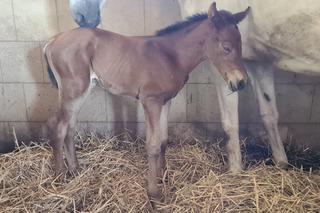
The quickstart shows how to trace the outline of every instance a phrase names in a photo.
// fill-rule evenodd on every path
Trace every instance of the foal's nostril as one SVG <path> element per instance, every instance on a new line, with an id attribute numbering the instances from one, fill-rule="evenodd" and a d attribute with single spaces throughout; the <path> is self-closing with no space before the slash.
<path id="1" fill-rule="evenodd" d="M 238 83 L 238 90 L 240 90 L 244 89 L 246 84 L 244 80 L 240 80 Z"/>
<path id="2" fill-rule="evenodd" d="M 238 91 L 237 90 L 236 86 L 231 82 L 230 82 L 229 86 L 231 91 L 234 92 Z"/>

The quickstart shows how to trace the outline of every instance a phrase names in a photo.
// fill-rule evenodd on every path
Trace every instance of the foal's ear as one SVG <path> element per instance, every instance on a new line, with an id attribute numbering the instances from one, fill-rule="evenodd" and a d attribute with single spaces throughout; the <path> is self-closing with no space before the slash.
<path id="1" fill-rule="evenodd" d="M 216 2 L 213 2 L 210 7 L 208 13 L 208 17 L 209 19 L 213 17 L 217 14 L 218 14 L 218 11 L 216 6 Z"/>
<path id="2" fill-rule="evenodd" d="M 246 19 L 246 17 L 249 13 L 251 9 L 249 6 L 245 11 L 234 14 L 233 15 L 234 19 L 236 23 L 237 24 L 241 22 L 245 17 Z"/>

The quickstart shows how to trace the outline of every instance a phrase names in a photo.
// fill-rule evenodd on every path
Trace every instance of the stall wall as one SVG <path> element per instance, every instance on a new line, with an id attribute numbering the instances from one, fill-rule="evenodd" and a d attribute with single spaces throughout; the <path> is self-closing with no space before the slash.
<path id="1" fill-rule="evenodd" d="M 1 11 L 0 16 L 0 131 L 0 144 L 12 142 L 15 137 L 23 141 L 36 140 L 43 135 L 42 127 L 47 118 L 55 112 L 57 104 L 57 91 L 49 82 L 46 69 L 46 64 L 43 59 L 42 49 L 46 41 L 53 35 L 76 27 L 70 15 L 68 4 L 68 0 L 0 0 Z M 296 140 L 315 144 L 320 135 L 320 95 L 319 78 L 297 75 L 285 72 L 276 71 L 276 90 L 280 115 L 281 130 L 284 137 L 290 132 L 294 134 Z M 170 127 L 180 127 L 175 129 L 175 134 L 185 134 L 187 128 L 205 137 L 211 136 L 213 131 L 221 131 L 220 116 L 215 87 L 213 83 L 214 76 L 206 63 L 202 63 L 192 74 L 188 83 L 174 100 L 170 116 Z M 102 28 L 126 35 L 151 35 L 157 30 L 181 19 L 179 5 L 176 0 L 109 0 L 103 12 Z M 78 126 L 79 131 L 97 131 L 101 133 L 117 133 L 129 128 L 133 133 L 143 134 L 144 124 L 144 116 L 141 106 L 134 100 L 127 98 L 121 98 L 110 94 L 100 88 L 96 88 L 81 109 Z M 252 91 L 250 87 L 241 93 L 240 116 L 241 128 L 257 135 L 264 135 L 257 105 Z"/>

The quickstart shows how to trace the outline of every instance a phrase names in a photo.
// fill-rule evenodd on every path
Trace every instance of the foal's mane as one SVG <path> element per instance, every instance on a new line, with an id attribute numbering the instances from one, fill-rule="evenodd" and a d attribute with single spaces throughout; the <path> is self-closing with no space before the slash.
<path id="1" fill-rule="evenodd" d="M 200 22 L 205 20 L 209 18 L 207 13 L 198 13 L 194 15 L 187 18 L 183 21 L 178 22 L 174 24 L 160 30 L 156 32 L 155 36 L 162 36 L 170 34 L 181 30 L 193 24 L 194 23 Z M 233 16 L 232 13 L 222 10 L 220 11 L 219 11 L 217 15 L 214 16 L 211 20 L 216 29 L 221 29 L 229 25 L 236 25 L 236 21 L 235 21 Z"/>
<path id="2" fill-rule="evenodd" d="M 156 36 L 161 36 L 173 33 L 183 29 L 189 26 L 194 23 L 200 22 L 205 20 L 208 18 L 208 14 L 206 13 L 198 13 L 194 15 L 187 18 L 186 20 L 178 22 L 163 29 L 159 30 L 156 34 Z"/>

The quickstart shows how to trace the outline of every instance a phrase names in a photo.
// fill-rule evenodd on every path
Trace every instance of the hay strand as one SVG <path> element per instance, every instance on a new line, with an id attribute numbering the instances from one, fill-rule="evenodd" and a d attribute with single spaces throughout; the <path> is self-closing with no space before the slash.
<path id="1" fill-rule="evenodd" d="M 152 212 L 146 191 L 146 181 L 147 169 L 146 154 L 143 140 L 121 140 L 117 137 L 100 139 L 92 135 L 78 143 L 77 150 L 81 168 L 79 175 L 72 179 L 66 179 L 62 183 L 53 178 L 51 148 L 46 144 L 39 145 L 35 144 L 28 147 L 23 147 L 13 153 L 0 156 L 0 212 Z M 250 167 L 250 169 L 239 174 L 230 174 L 226 172 L 224 155 L 218 144 L 205 143 L 195 140 L 181 140 L 170 144 L 167 153 L 168 164 L 166 173 L 168 177 L 163 179 L 165 183 L 163 189 L 166 199 L 164 204 L 159 205 L 158 209 L 167 212 L 317 212 L 320 208 L 320 172 L 310 170 L 305 172 L 298 169 L 282 170 L 276 167 L 268 166 L 263 163 Z"/>

